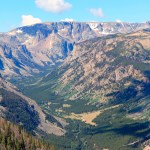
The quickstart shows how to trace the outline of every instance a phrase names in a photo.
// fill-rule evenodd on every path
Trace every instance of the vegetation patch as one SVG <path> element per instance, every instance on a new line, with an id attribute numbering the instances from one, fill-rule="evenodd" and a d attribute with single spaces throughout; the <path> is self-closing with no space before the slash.
<path id="1" fill-rule="evenodd" d="M 94 125 L 92 126 L 97 126 L 97 125 L 93 120 L 98 116 L 103 113 L 107 110 L 113 109 L 116 108 L 117 108 L 121 105 L 117 105 L 115 106 L 114 106 L 107 108 L 97 111 L 85 113 L 79 114 L 72 113 L 68 116 L 63 117 L 66 118 L 68 118 L 78 120 L 80 120 L 86 123 L 87 124 Z"/>
<path id="2" fill-rule="evenodd" d="M 39 123 L 40 123 L 38 113 L 34 110 L 35 109 L 31 106 L 24 100 L 20 97 L 16 95 L 13 93 L 7 91 L 3 89 L 0 89 L 0 95 L 2 95 L 2 99 L 0 103 L 0 105 L 7 109 L 6 110 L 4 113 L 6 118 L 6 119 L 14 123 L 16 123 L 22 125 L 25 129 L 29 131 L 33 131 L 38 127 Z"/>

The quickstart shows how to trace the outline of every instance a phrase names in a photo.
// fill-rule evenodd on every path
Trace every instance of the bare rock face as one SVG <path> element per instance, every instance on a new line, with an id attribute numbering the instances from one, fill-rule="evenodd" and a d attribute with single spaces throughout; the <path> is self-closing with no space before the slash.
<path id="1" fill-rule="evenodd" d="M 98 37 L 103 37 L 107 35 L 123 33 L 123 34 L 137 31 L 138 30 L 145 29 L 150 27 L 149 23 L 96 23 L 92 22 L 86 23 L 70 22 L 58 22 L 54 23 L 46 23 L 38 24 L 31 26 L 27 26 L 15 29 L 7 33 L 0 33 L 0 69 L 3 75 L 7 77 L 18 76 L 28 76 L 41 70 L 41 68 L 62 63 L 67 57 L 74 49 L 75 45 L 81 42 L 92 39 Z M 111 46 L 106 49 L 110 50 L 114 47 Z M 106 41 L 108 45 L 110 41 Z M 76 50 L 73 52 L 76 53 Z"/>
<path id="2" fill-rule="evenodd" d="M 120 99 L 127 99 L 135 96 L 142 93 L 149 87 L 149 71 L 150 55 L 149 48 L 150 50 L 150 45 L 147 45 L 147 41 L 149 40 L 149 32 L 141 31 L 135 33 L 120 35 L 111 35 L 101 38 L 97 38 L 76 44 L 72 52 L 66 59 L 59 69 L 59 77 L 57 81 L 57 84 L 62 86 L 57 86 L 57 93 L 61 95 L 66 94 L 64 90 L 66 86 L 70 87 L 67 92 L 70 96 L 70 99 L 88 98 L 95 99 L 100 102 L 107 102 L 107 100 L 117 97 L 120 97 Z M 121 96 L 124 91 L 129 98 L 126 98 Z M 128 93 L 130 89 L 134 89 L 132 93 Z M 51 78 L 51 74 L 47 77 L 46 81 L 50 79 L 47 78 Z"/>
<path id="3" fill-rule="evenodd" d="M 12 45 L 14 46 L 7 44 L 3 44 L 5 45 L 0 45 L 0 58 L 2 74 L 5 76 L 15 76 L 22 75 L 26 76 L 30 74 L 32 71 L 31 69 L 37 68 L 39 67 L 32 59 L 31 53 L 28 51 L 25 45 Z"/>
<path id="4" fill-rule="evenodd" d="M 126 67 L 121 66 L 115 70 L 115 74 L 116 78 L 115 81 L 118 82 L 124 79 L 125 78 L 131 77 L 131 76 L 135 78 L 136 80 L 136 78 L 140 80 L 142 80 L 142 74 L 139 70 L 133 69 L 135 68 L 131 65 L 127 66 L 124 66 Z M 143 79 L 144 81 L 144 78 Z"/>

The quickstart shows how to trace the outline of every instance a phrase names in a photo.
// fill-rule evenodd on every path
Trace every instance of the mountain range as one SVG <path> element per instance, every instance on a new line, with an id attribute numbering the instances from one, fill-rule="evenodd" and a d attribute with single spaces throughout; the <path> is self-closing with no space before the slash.
<path id="1" fill-rule="evenodd" d="M 6 33 L 0 33 L 0 116 L 14 123 L 21 125 L 29 132 L 35 135 L 41 136 L 48 142 L 54 143 L 58 149 L 69 150 L 69 149 L 86 150 L 99 150 L 103 149 L 116 150 L 141 150 L 150 145 L 150 94 L 149 90 L 150 86 L 150 22 L 142 23 L 124 23 L 120 22 L 108 23 L 86 22 L 87 23 L 69 22 L 57 22 L 51 23 L 47 22 L 18 28 Z"/>
<path id="2" fill-rule="evenodd" d="M 99 23 L 91 22 L 87 23 L 67 22 L 57 22 L 55 23 L 45 23 L 22 27 L 15 29 L 9 32 L 0 34 L 0 70 L 3 70 L 2 73 L 5 76 L 9 78 L 13 76 L 29 76 L 33 73 L 39 73 L 43 68 L 54 65 L 62 63 L 65 59 L 73 50 L 75 44 L 98 37 L 104 36 L 112 34 L 123 34 L 133 32 L 140 30 L 145 29 L 150 27 L 150 22 L 142 23 Z"/>

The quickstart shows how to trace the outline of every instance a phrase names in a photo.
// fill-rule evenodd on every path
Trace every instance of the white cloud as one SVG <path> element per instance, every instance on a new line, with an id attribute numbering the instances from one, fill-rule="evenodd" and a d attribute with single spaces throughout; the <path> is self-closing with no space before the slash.
<path id="1" fill-rule="evenodd" d="M 71 18 L 66 18 L 61 20 L 63 22 L 74 22 L 75 20 Z"/>
<path id="2" fill-rule="evenodd" d="M 69 9 L 73 6 L 72 5 L 64 0 L 35 0 L 35 2 L 38 7 L 50 12 L 55 13 L 60 13 Z"/>
<path id="3" fill-rule="evenodd" d="M 90 10 L 91 14 L 97 17 L 102 17 L 100 18 L 104 17 L 104 16 L 103 12 L 101 8 L 95 9 L 96 8 L 91 8 Z"/>
<path id="4" fill-rule="evenodd" d="M 118 19 L 116 21 L 117 23 L 121 23 L 122 21 Z"/>
<path id="5" fill-rule="evenodd" d="M 22 20 L 21 25 L 23 26 L 30 25 L 38 23 L 39 23 L 43 22 L 38 18 L 35 18 L 31 15 L 22 15 Z"/>

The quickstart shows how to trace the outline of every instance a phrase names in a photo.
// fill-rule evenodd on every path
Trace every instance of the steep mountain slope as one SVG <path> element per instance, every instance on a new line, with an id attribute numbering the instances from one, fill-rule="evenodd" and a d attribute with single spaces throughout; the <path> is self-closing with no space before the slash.
<path id="1" fill-rule="evenodd" d="M 2 70 L 2 74 L 7 77 L 14 76 L 22 75 L 27 76 L 31 75 L 34 72 L 40 72 L 41 68 L 46 67 L 50 65 L 60 64 L 68 55 L 74 48 L 74 44 L 90 39 L 97 37 L 104 36 L 111 34 L 122 33 L 127 33 L 150 27 L 150 22 L 144 23 L 87 23 L 79 23 L 75 22 L 71 23 L 67 22 L 57 22 L 55 23 L 48 23 L 38 24 L 31 26 L 21 27 L 7 33 L 0 34 L 0 70 Z"/>
<path id="2" fill-rule="evenodd" d="M 150 95 L 149 91 L 150 83 L 149 75 L 150 67 L 149 62 L 150 64 L 150 34 L 149 29 L 126 34 L 119 34 L 96 38 L 81 42 L 75 45 L 74 49 L 66 59 L 63 64 L 48 74 L 48 75 L 33 83 L 26 83 L 24 82 L 20 85 L 23 87 L 24 93 L 38 101 L 43 109 L 56 115 L 63 117 L 68 120 L 69 124 L 67 128 L 68 133 L 65 137 L 65 139 L 60 145 L 65 149 L 83 149 L 87 150 L 104 149 L 104 148 L 112 150 L 140 150 L 147 145 L 149 147 L 150 127 Z M 61 139 L 57 140 L 57 142 L 63 140 Z M 51 103 L 50 106 L 47 104 Z"/>
<path id="3" fill-rule="evenodd" d="M 54 91 L 54 94 L 58 95 L 63 96 L 69 95 L 68 99 L 81 99 L 79 98 L 95 100 L 101 102 L 107 102 L 107 100 L 116 99 L 122 101 L 130 99 L 136 97 L 136 96 L 141 97 L 145 96 L 150 93 L 148 92 L 149 84 L 149 77 L 150 49 L 149 38 L 150 34 L 149 31 L 144 30 L 139 32 L 123 35 L 113 35 L 101 38 L 95 38 L 95 39 L 80 43 L 76 45 L 73 51 L 70 55 L 65 61 L 57 70 L 52 72 L 36 84 L 34 86 L 36 90 L 36 88 L 40 91 L 37 97 L 43 94 L 46 98 L 46 93 L 44 93 L 44 89 L 46 90 L 48 87 L 51 92 Z M 31 91 L 35 89 L 31 87 Z"/>
<path id="4" fill-rule="evenodd" d="M 15 123 L 22 125 L 23 127 L 29 131 L 35 132 L 36 131 L 41 130 L 49 134 L 53 134 L 61 136 L 62 135 L 65 133 L 65 130 L 61 128 L 67 124 L 59 118 L 55 120 L 53 116 L 51 116 L 52 121 L 50 120 L 49 122 L 46 117 L 46 116 L 36 102 L 20 93 L 18 90 L 18 89 L 8 82 L 4 81 L 1 77 L 0 79 L 0 115 L 4 117 L 8 120 Z M 57 125 L 58 122 L 61 126 L 61 127 Z"/>
<path id="5" fill-rule="evenodd" d="M 19 75 L 23 75 L 25 76 L 29 75 L 32 71 L 33 69 L 33 72 L 37 70 L 35 69 L 40 67 L 33 61 L 33 58 L 31 54 L 27 49 L 25 45 L 20 44 L 20 43 L 16 37 L 14 36 L 10 36 L 3 34 L 1 35 L 0 36 L 0 66 L 1 72 L 3 75 L 10 76 L 14 76 L 14 77 Z"/>

